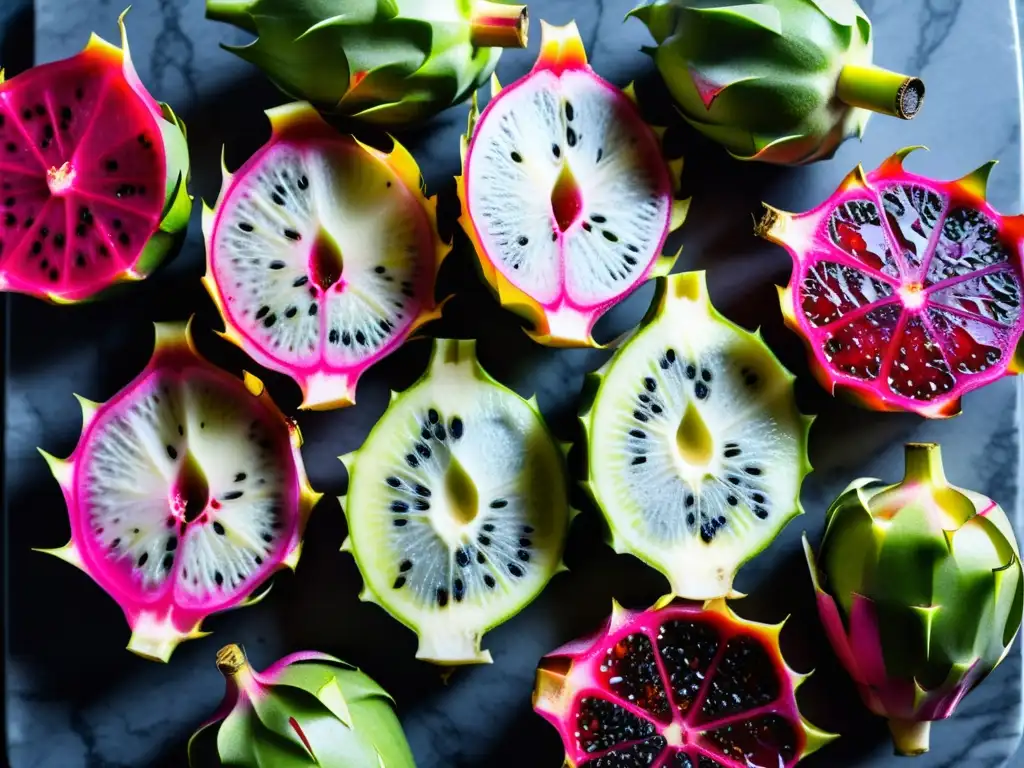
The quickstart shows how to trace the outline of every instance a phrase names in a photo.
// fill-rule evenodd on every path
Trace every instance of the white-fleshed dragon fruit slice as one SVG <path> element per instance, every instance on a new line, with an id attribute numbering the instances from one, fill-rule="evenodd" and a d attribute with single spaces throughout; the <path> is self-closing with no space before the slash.
<path id="1" fill-rule="evenodd" d="M 251 604 L 267 593 L 252 594 L 275 570 L 297 566 L 305 523 L 320 494 L 311 490 L 299 454 L 302 439 L 297 427 L 278 410 L 258 379 L 247 373 L 242 381 L 209 363 L 198 354 L 186 324 L 156 324 L 156 345 L 151 361 L 136 379 L 104 405 L 79 398 L 83 412 L 83 432 L 71 457 L 61 461 L 41 450 L 66 496 L 72 538 L 65 547 L 48 551 L 85 571 L 121 606 L 133 632 L 127 649 L 143 657 L 166 662 L 180 641 L 202 637 L 201 623 L 208 614 Z"/>
<path id="2" fill-rule="evenodd" d="M 223 189 L 214 209 L 204 208 L 203 226 L 207 247 L 207 272 L 203 280 L 226 324 L 224 336 L 265 367 L 293 377 L 303 389 L 303 409 L 326 410 L 354 404 L 357 381 L 365 370 L 397 349 L 421 325 L 440 316 L 441 306 L 434 299 L 435 276 L 449 249 L 439 238 L 436 222 L 436 199 L 424 197 L 422 176 L 414 159 L 396 140 L 389 154 L 332 129 L 307 102 L 298 102 L 267 111 L 273 131 L 272 138 L 233 175 L 224 169 Z"/>
<path id="3" fill-rule="evenodd" d="M 661 256 L 667 237 L 683 225 L 690 202 L 674 200 L 683 160 L 666 162 L 659 141 L 664 132 L 647 126 L 637 108 L 631 86 L 621 91 L 600 77 L 591 69 L 575 22 L 560 28 L 543 23 L 542 51 L 532 72 L 504 90 L 492 79 L 493 98 L 481 115 L 474 104 L 463 146 L 463 175 L 457 180 L 462 207 L 461 223 L 475 247 L 482 273 L 503 306 L 523 316 L 532 326 L 526 332 L 541 344 L 565 347 L 596 346 L 591 329 L 602 315 L 648 279 L 668 274 L 678 255 Z"/>

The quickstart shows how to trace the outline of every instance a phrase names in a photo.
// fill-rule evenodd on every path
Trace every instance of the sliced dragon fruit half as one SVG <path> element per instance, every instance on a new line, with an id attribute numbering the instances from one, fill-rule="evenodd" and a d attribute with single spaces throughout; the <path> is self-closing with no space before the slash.
<path id="1" fill-rule="evenodd" d="M 291 376 L 303 388 L 303 409 L 325 410 L 352 405 L 359 376 L 368 368 L 394 351 L 421 325 L 440 316 L 441 306 L 434 299 L 435 276 L 449 248 L 441 242 L 436 225 L 436 199 L 424 197 L 422 176 L 413 158 L 396 140 L 389 154 L 331 129 L 308 103 L 298 102 L 267 111 L 273 131 L 271 139 L 233 175 L 225 167 L 223 187 L 214 209 L 204 208 L 203 227 L 206 238 L 208 264 L 204 282 L 225 322 L 225 336 L 265 367 Z"/>
<path id="2" fill-rule="evenodd" d="M 114 284 L 144 279 L 177 247 L 187 225 L 192 203 L 187 191 L 188 155 L 183 126 L 169 106 L 156 102 L 143 86 L 131 64 L 123 13 L 119 19 L 121 49 L 93 35 L 80 55 L 35 67 L 5 82 L 0 69 L 0 291 L 20 292 L 56 303 L 71 303 L 92 299 Z"/>
<path id="3" fill-rule="evenodd" d="M 759 235 L 788 249 L 794 261 L 792 279 L 779 296 L 787 324 L 806 341 L 816 377 L 831 392 L 843 391 L 868 408 L 885 411 L 911 411 L 932 419 L 958 415 L 962 396 L 1023 367 L 1019 345 L 1024 326 L 1021 310 L 1023 217 L 1002 217 L 986 200 L 987 181 L 994 161 L 955 182 L 939 181 L 907 172 L 902 162 L 915 147 L 901 150 L 867 175 L 859 165 L 830 199 L 808 213 L 796 215 L 770 208 L 756 230 Z"/>
<path id="4" fill-rule="evenodd" d="M 65 495 L 71 526 L 71 541 L 63 548 L 47 551 L 82 569 L 119 603 L 133 632 L 127 648 L 142 657 L 166 662 L 180 641 L 204 636 L 200 625 L 208 614 L 255 603 L 254 591 L 277 569 L 297 566 L 307 516 L 321 496 L 310 488 L 302 466 L 299 429 L 277 409 L 258 378 L 246 373 L 243 382 L 201 358 L 185 324 L 156 324 L 156 347 L 148 365 L 135 380 L 104 405 L 81 399 L 84 426 L 78 445 L 68 460 L 58 459 L 41 450 Z"/>
<path id="5" fill-rule="evenodd" d="M 543 22 L 542 52 L 532 72 L 504 90 L 492 79 L 493 98 L 481 115 L 474 101 L 463 146 L 463 174 L 457 181 L 462 207 L 461 223 L 473 243 L 483 275 L 503 305 L 524 317 L 532 325 L 526 332 L 541 344 L 567 347 L 596 346 L 591 331 L 599 318 L 646 280 L 669 273 L 678 255 L 661 257 L 668 236 L 684 224 L 689 202 L 674 200 L 683 160 L 667 163 L 661 152 L 660 132 L 648 126 L 640 115 L 630 86 L 623 92 L 598 76 L 590 66 L 576 24 L 556 28 Z"/>
<path id="6" fill-rule="evenodd" d="M 605 628 L 592 637 L 574 641 L 545 657 L 539 665 L 533 697 L 534 709 L 557 728 L 565 749 L 565 765 L 571 768 L 788 768 L 836 738 L 812 726 L 800 715 L 795 692 L 808 677 L 788 668 L 778 643 L 783 624 L 772 626 L 746 621 L 730 610 L 723 599 L 699 604 L 663 598 L 648 611 L 628 611 L 616 604 Z"/>

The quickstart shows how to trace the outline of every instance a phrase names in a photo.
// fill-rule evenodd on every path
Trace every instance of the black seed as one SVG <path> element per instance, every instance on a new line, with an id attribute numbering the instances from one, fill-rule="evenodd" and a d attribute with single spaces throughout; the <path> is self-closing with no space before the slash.
<path id="1" fill-rule="evenodd" d="M 290 319 L 296 316 L 297 312 L 298 312 L 297 307 L 292 306 L 285 309 L 285 317 Z"/>
<path id="2" fill-rule="evenodd" d="M 768 510 L 763 507 L 759 506 L 755 506 L 753 509 L 754 513 L 758 518 L 763 520 L 768 517 Z"/>
<path id="3" fill-rule="evenodd" d="M 148 553 L 143 553 L 139 558 L 137 562 L 137 566 L 140 567 L 144 566 L 147 561 L 149 556 Z"/>
<path id="4" fill-rule="evenodd" d="M 127 246 L 130 241 L 129 235 L 125 232 L 121 232 L 118 236 L 118 240 L 122 245 Z"/>
<path id="5" fill-rule="evenodd" d="M 463 549 L 458 549 L 455 554 L 456 563 L 461 567 L 466 567 L 470 564 L 470 559 L 468 553 Z"/>
<path id="6" fill-rule="evenodd" d="M 300 287 L 304 285 L 308 282 L 308 276 L 302 276 L 298 278 L 293 282 L 293 287 Z"/>
<path id="7" fill-rule="evenodd" d="M 58 278 L 59 274 L 57 269 L 53 268 L 48 272 L 48 277 L 52 282 L 56 282 Z"/>
<path id="8" fill-rule="evenodd" d="M 284 261 L 278 260 L 272 260 L 269 265 L 269 269 L 274 270 L 278 270 L 283 269 L 286 265 Z"/>
<path id="9" fill-rule="evenodd" d="M 344 346 L 350 346 L 352 342 L 351 334 L 347 330 L 341 334 L 341 341 Z M 337 330 L 332 329 L 332 333 L 335 337 L 332 343 L 337 343 Z"/>
<path id="10" fill-rule="evenodd" d="M 120 219 L 116 218 L 112 220 L 112 224 L 115 229 L 120 229 L 124 225 L 123 224 Z"/>
<path id="11" fill-rule="evenodd" d="M 753 466 L 745 467 L 744 470 L 747 474 L 754 476 L 759 476 L 762 474 L 762 470 L 760 468 Z"/>
<path id="12" fill-rule="evenodd" d="M 429 448 L 425 445 L 421 443 L 415 445 L 415 449 L 419 455 L 425 459 L 429 459 L 431 456 L 431 452 Z"/>
<path id="13" fill-rule="evenodd" d="M 415 486 L 414 490 L 417 495 L 427 498 L 431 497 L 431 493 L 430 489 L 420 484 Z"/>
<path id="14" fill-rule="evenodd" d="M 33 116 L 32 112 L 30 108 L 25 108 L 23 111 L 22 116 L 24 120 L 31 120 Z"/>
<path id="15" fill-rule="evenodd" d="M 403 587 L 406 582 L 406 578 L 402 576 L 398 576 L 394 582 L 393 587 L 395 589 L 399 589 Z"/>
<path id="16" fill-rule="evenodd" d="M 635 466 L 636 465 L 641 465 L 646 463 L 647 459 L 645 456 L 638 456 L 633 458 L 631 464 Z"/>
<path id="17" fill-rule="evenodd" d="M 709 390 L 707 386 L 703 381 L 699 381 L 695 386 L 694 392 L 697 398 L 703 400 L 707 398 L 709 393 Z"/>
<path id="18" fill-rule="evenodd" d="M 567 101 L 565 104 L 565 111 L 566 119 L 571 122 L 574 118 L 574 109 L 571 103 Z"/>
<path id="19" fill-rule="evenodd" d="M 517 556 L 520 560 L 524 562 L 528 562 L 530 558 L 529 553 L 525 550 L 521 549 L 517 551 Z"/>
<path id="20" fill-rule="evenodd" d="M 312 316 L 317 315 L 318 311 L 318 304 L 314 303 L 310 305 L 307 315 Z"/>
<path id="21" fill-rule="evenodd" d="M 365 334 L 361 331 L 357 331 L 355 335 L 355 341 L 361 345 L 366 345 L 366 339 Z"/>
<path id="22" fill-rule="evenodd" d="M 464 582 L 460 578 L 453 579 L 453 594 L 456 601 L 459 602 L 463 599 L 465 592 Z"/>
<path id="23" fill-rule="evenodd" d="M 115 538 L 111 543 L 110 547 L 116 549 L 119 545 L 121 541 L 121 539 L 119 538 Z"/>
<path id="24" fill-rule="evenodd" d="M 603 231 L 602 233 L 606 240 L 614 243 L 618 241 L 618 236 L 611 232 L 607 231 Z"/>
<path id="25" fill-rule="evenodd" d="M 507 507 L 508 503 L 506 499 L 494 499 L 490 504 L 491 509 L 499 509 Z"/>
<path id="26" fill-rule="evenodd" d="M 635 266 L 637 263 L 637 259 L 629 255 L 625 255 L 624 258 L 625 262 L 631 266 Z"/>
<path id="27" fill-rule="evenodd" d="M 489 574 L 485 574 L 483 579 L 485 584 L 488 588 L 494 588 L 496 583 L 493 577 Z"/>
<path id="28" fill-rule="evenodd" d="M 401 486 L 401 481 L 397 477 L 391 476 L 386 479 L 387 484 L 393 488 L 397 488 Z"/>
<path id="29" fill-rule="evenodd" d="M 570 147 L 575 147 L 577 143 L 577 136 L 576 132 L 573 128 L 569 127 L 566 132 L 567 142 Z"/>
<path id="30" fill-rule="evenodd" d="M 712 381 L 713 376 L 712 372 L 707 369 L 702 369 L 701 374 L 703 381 L 708 382 Z"/>
<path id="31" fill-rule="evenodd" d="M 437 411 L 433 408 L 428 411 L 428 419 L 431 424 L 437 424 L 439 421 L 439 415 Z"/>
<path id="32" fill-rule="evenodd" d="M 517 564 L 513 563 L 509 563 L 507 567 L 510 573 L 515 577 L 522 577 L 523 573 L 522 569 Z"/>
<path id="33" fill-rule="evenodd" d="M 337 344 L 340 339 L 340 335 L 337 329 L 332 329 L 329 333 L 329 342 L 333 344 Z M 346 336 L 348 335 L 346 332 Z"/>
<path id="34" fill-rule="evenodd" d="M 757 504 L 763 504 L 765 501 L 765 496 L 760 493 L 753 493 L 751 499 Z"/>
<path id="35" fill-rule="evenodd" d="M 447 605 L 448 601 L 448 593 L 446 589 L 442 587 L 438 587 L 436 593 L 436 599 L 439 605 L 439 606 L 443 607 Z"/>
<path id="36" fill-rule="evenodd" d="M 649 392 L 656 392 L 657 384 L 655 379 L 651 377 L 647 377 L 644 381 L 645 387 Z"/>
<path id="37" fill-rule="evenodd" d="M 172 552 L 176 550 L 178 543 L 177 537 L 171 536 L 166 540 L 165 548 L 167 552 Z"/>
<path id="38" fill-rule="evenodd" d="M 171 460 L 176 460 L 177 456 L 177 452 L 175 448 L 171 445 L 167 445 L 166 450 L 167 454 Z"/>
<path id="39" fill-rule="evenodd" d="M 636 438 L 641 439 L 646 439 L 646 433 L 641 430 L 634 429 L 630 431 L 630 435 Z"/>
<path id="40" fill-rule="evenodd" d="M 297 180 L 297 185 L 300 190 L 306 190 L 309 186 L 309 179 L 304 175 Z"/>
<path id="41" fill-rule="evenodd" d="M 8 207 L 14 206 L 16 202 L 16 198 L 12 196 L 5 198 L 5 205 Z"/>
<path id="42" fill-rule="evenodd" d="M 511 153 L 511 157 L 515 163 L 522 163 L 522 157 L 518 152 L 514 151 Z"/>
<path id="43" fill-rule="evenodd" d="M 222 524 L 218 522 L 213 522 L 213 528 L 216 534 L 221 535 L 225 535 L 225 530 Z"/>
<path id="44" fill-rule="evenodd" d="M 216 571 L 214 577 L 215 581 L 218 585 L 222 585 L 224 580 L 223 574 L 219 571 Z"/>
<path id="45" fill-rule="evenodd" d="M 263 541 L 267 543 L 271 543 L 273 539 L 272 535 L 268 533 L 264 533 L 261 537 Z M 279 523 L 274 523 L 276 524 L 272 524 L 272 527 L 277 528 L 281 527 Z"/>
<path id="46" fill-rule="evenodd" d="M 438 424 L 434 430 L 434 435 L 438 441 L 443 442 L 446 438 L 446 433 L 445 429 L 442 425 Z"/>
<path id="47" fill-rule="evenodd" d="M 264 327 L 269 328 L 275 324 L 277 319 L 276 314 L 272 313 L 266 317 L 263 322 Z"/>
<path id="48" fill-rule="evenodd" d="M 460 439 L 463 433 L 463 422 L 457 417 L 452 419 L 450 426 L 450 432 L 454 440 Z"/>
<path id="49" fill-rule="evenodd" d="M 403 518 L 397 518 L 393 520 L 393 525 L 396 527 L 403 527 L 408 524 L 408 520 Z"/>
<path id="50" fill-rule="evenodd" d="M 488 523 L 482 526 L 483 530 L 490 533 L 495 531 L 496 527 L 494 524 Z"/>
<path id="51" fill-rule="evenodd" d="M 429 428 L 429 425 L 425 425 L 421 431 L 421 436 L 424 440 L 428 440 L 432 439 L 432 434 Z"/>
<path id="52" fill-rule="evenodd" d="M 555 158 L 559 158 L 561 155 L 561 148 L 556 144 L 552 144 L 552 151 Z"/>
<path id="53" fill-rule="evenodd" d="M 660 414 L 663 410 L 661 406 L 656 403 L 655 403 L 651 405 L 651 411 L 655 414 Z"/>
<path id="54" fill-rule="evenodd" d="M 275 187 L 276 192 L 281 195 L 285 195 L 286 194 L 286 190 L 284 186 L 280 184 L 276 184 Z"/>
<path id="55" fill-rule="evenodd" d="M 534 532 L 534 528 L 533 527 L 528 525 L 524 525 L 522 529 L 524 533 L 530 534 Z"/>
<path id="56" fill-rule="evenodd" d="M 13 153 L 17 151 L 17 147 L 14 142 L 7 142 L 6 149 L 9 153 Z"/>
<path id="57" fill-rule="evenodd" d="M 58 233 L 54 235 L 53 243 L 55 247 L 60 248 L 64 247 L 65 241 L 65 237 L 63 233 Z"/>
<path id="58" fill-rule="evenodd" d="M 24 223 L 24 227 L 27 229 L 31 227 L 34 221 L 34 217 L 29 217 L 25 219 Z"/>
<path id="59" fill-rule="evenodd" d="M 413 468 L 418 467 L 419 463 L 418 459 L 415 455 L 410 453 L 406 455 L 405 460 L 408 465 Z"/>
<path id="60" fill-rule="evenodd" d="M 603 156 L 603 148 L 599 148 L 597 155 L 596 162 L 599 162 L 598 163 L 602 160 Z"/>
<path id="61" fill-rule="evenodd" d="M 31 250 L 33 254 L 37 255 L 41 252 L 42 248 L 42 243 L 39 241 L 34 241 L 31 247 Z"/>
<path id="62" fill-rule="evenodd" d="M 263 305 L 258 311 L 255 316 L 258 320 L 263 318 L 268 314 L 270 310 L 269 306 Z"/>
<path id="63" fill-rule="evenodd" d="M 409 507 L 407 503 L 403 501 L 393 501 L 390 508 L 392 512 L 400 513 L 408 511 Z"/>
<path id="64" fill-rule="evenodd" d="M 284 198 L 279 194 L 275 192 L 271 196 L 272 201 L 279 206 L 284 206 L 285 202 Z"/>
<path id="65" fill-rule="evenodd" d="M 476 559 L 479 564 L 485 564 L 486 562 L 486 558 L 482 552 L 478 551 L 476 555 Z"/>
<path id="66" fill-rule="evenodd" d="M 301 236 L 299 232 L 291 229 L 285 229 L 283 232 L 284 236 L 289 239 L 295 241 L 301 240 Z"/>
<path id="67" fill-rule="evenodd" d="M 399 567 L 400 571 L 404 573 L 409 571 L 413 566 L 412 561 L 408 560 L 403 560 Z"/>
<path id="68" fill-rule="evenodd" d="M 491 542 L 490 537 L 483 535 L 478 535 L 478 542 L 483 546 L 490 546 Z"/>
<path id="69" fill-rule="evenodd" d="M 639 421 L 644 422 L 648 422 L 649 418 L 646 414 L 636 409 L 633 413 L 634 418 L 635 418 Z"/>
<path id="70" fill-rule="evenodd" d="M 582 227 L 587 233 L 592 232 L 593 228 L 591 224 L 589 222 L 585 221 L 583 222 L 582 223 Z"/>
<path id="71" fill-rule="evenodd" d="M 244 492 L 240 490 L 236 490 L 227 493 L 223 495 L 222 499 L 226 501 L 230 501 L 235 500 L 243 496 Z"/>
<path id="72" fill-rule="evenodd" d="M 173 555 L 168 554 L 164 556 L 162 563 L 162 568 L 165 570 L 170 570 L 173 565 Z"/>
<path id="73" fill-rule="evenodd" d="M 413 506 L 416 510 L 421 511 L 428 511 L 430 508 L 430 504 L 426 501 L 421 499 L 417 499 L 413 501 Z"/>
<path id="74" fill-rule="evenodd" d="M 741 455 L 741 449 L 737 448 L 728 448 L 724 453 L 725 458 L 734 458 Z"/>
<path id="75" fill-rule="evenodd" d="M 85 236 L 87 230 L 85 224 L 78 224 L 76 227 L 76 234 L 80 237 Z M 101 246 L 101 249 L 105 247 Z"/>
<path id="76" fill-rule="evenodd" d="M 255 556 L 254 561 L 256 565 L 261 565 L 263 561 L 261 556 Z"/>
<path id="77" fill-rule="evenodd" d="M 685 503 L 686 507 L 692 507 L 695 502 L 695 498 L 693 494 L 687 494 L 685 499 Z"/>
<path id="78" fill-rule="evenodd" d="M 686 365 L 685 373 L 686 377 L 691 380 L 695 379 L 697 372 L 696 366 L 692 364 Z"/>
<path id="79" fill-rule="evenodd" d="M 519 543 L 520 547 L 524 548 L 528 548 L 532 545 L 532 541 L 528 538 L 523 537 L 519 539 Z"/>
<path id="80" fill-rule="evenodd" d="M 731 506 L 736 506 L 738 503 L 738 498 L 732 494 L 727 497 L 727 503 Z"/>
<path id="81" fill-rule="evenodd" d="M 525 247 L 529 242 L 529 238 L 525 236 L 522 236 L 518 238 L 518 244 Z"/>
<path id="82" fill-rule="evenodd" d="M 5 224 L 8 226 L 14 226 L 16 223 L 16 216 L 12 213 L 8 212 L 5 216 Z"/>

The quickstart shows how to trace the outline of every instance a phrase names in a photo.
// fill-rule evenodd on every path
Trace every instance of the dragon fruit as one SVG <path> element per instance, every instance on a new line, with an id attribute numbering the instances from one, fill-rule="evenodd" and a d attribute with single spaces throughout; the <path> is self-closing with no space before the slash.
<path id="1" fill-rule="evenodd" d="M 204 206 L 203 225 L 207 250 L 207 271 L 203 280 L 227 327 L 222 335 L 264 366 L 291 376 L 303 388 L 303 409 L 324 410 L 352 405 L 359 376 L 368 368 L 398 348 L 421 325 L 440 316 L 441 308 L 434 300 L 435 277 L 449 248 L 440 241 L 436 221 L 436 199 L 423 196 L 421 172 L 410 154 L 396 141 L 389 154 L 334 131 L 307 103 L 295 103 L 267 111 L 274 132 L 270 140 L 233 175 L 225 167 L 222 191 L 214 210 Z"/>
<path id="2" fill-rule="evenodd" d="M 792 279 L 779 296 L 787 324 L 806 341 L 815 375 L 833 394 L 839 389 L 869 409 L 912 412 L 934 419 L 959 414 L 961 396 L 1020 369 L 1016 351 L 1024 328 L 1021 309 L 1023 218 L 1001 216 L 986 202 L 986 186 L 993 162 L 954 182 L 937 181 L 905 171 L 902 161 L 914 148 L 899 151 L 868 175 L 858 165 L 829 200 L 806 214 L 794 215 L 765 206 L 769 210 L 757 228 L 758 235 L 787 248 L 794 261 Z"/>
<path id="3" fill-rule="evenodd" d="M 737 569 L 768 546 L 789 521 L 803 512 L 799 499 L 801 483 L 811 469 L 806 452 L 811 419 L 801 415 L 796 406 L 792 376 L 767 348 L 759 334 L 745 331 L 721 316 L 710 303 L 703 273 L 691 272 L 658 279 L 655 297 L 643 323 L 601 370 L 589 376 L 580 416 L 587 439 L 587 489 L 607 519 L 615 552 L 632 554 L 666 575 L 676 596 L 697 600 L 729 596 Z"/>
<path id="4" fill-rule="evenodd" d="M 217 653 L 217 666 L 226 679 L 226 694 L 219 710 L 190 739 L 188 748 L 190 768 L 211 768 L 222 765 L 243 768 L 416 768 L 413 758 L 394 709 L 394 701 L 377 683 L 353 666 L 320 652 L 301 652 L 284 657 L 262 672 L 252 669 L 241 646 L 230 644 Z"/>
<path id="5" fill-rule="evenodd" d="M 131 64 L 123 13 L 118 20 L 122 45 L 120 49 L 93 35 L 82 53 L 64 60 L 37 66 L 5 82 L 0 69 L 0 291 L 19 292 L 60 304 L 88 301 L 117 284 L 145 279 L 180 244 L 192 206 L 187 190 L 188 158 L 184 127 L 168 105 L 156 102 L 143 86 Z"/>
<path id="6" fill-rule="evenodd" d="M 393 126 L 418 122 L 468 98 L 493 72 L 504 48 L 526 48 L 529 17 L 526 6 L 486 0 L 347 0 L 333 3 L 320 0 L 206 0 L 206 18 L 226 22 L 258 36 L 251 44 L 223 47 L 259 67 L 290 98 L 310 101 L 322 110 L 350 116 L 366 122 Z"/>
<path id="7" fill-rule="evenodd" d="M 832 157 L 841 143 L 851 136 L 862 137 L 872 112 L 912 120 L 923 104 L 925 90 L 922 81 L 872 65 L 873 47 L 871 22 L 855 0 L 651 0 L 630 13 L 645 23 L 658 45 L 649 51 L 688 124 L 725 147 L 735 158 L 796 166 Z"/>
<path id="8" fill-rule="evenodd" d="M 310 488 L 302 466 L 299 429 L 278 410 L 257 378 L 246 373 L 243 382 L 203 360 L 194 346 L 188 325 L 157 323 L 155 350 L 145 370 L 110 401 L 102 405 L 79 397 L 83 413 L 83 431 L 73 454 L 64 461 L 41 450 L 66 498 L 72 537 L 66 547 L 48 551 L 89 574 L 121 607 L 133 632 L 127 649 L 145 658 L 167 662 L 179 642 L 204 636 L 200 625 L 208 614 L 251 604 L 267 593 L 253 594 L 275 570 L 297 566 L 306 519 L 320 496 Z"/>
<path id="9" fill-rule="evenodd" d="M 475 100 L 462 146 L 463 174 L 457 181 L 462 207 L 461 223 L 475 247 L 482 273 L 503 306 L 523 316 L 533 326 L 526 332 L 539 343 L 555 346 L 597 346 L 590 333 L 600 316 L 649 278 L 669 273 L 678 255 L 660 256 L 668 236 L 684 224 L 689 202 L 674 200 L 683 160 L 665 163 L 659 141 L 660 133 L 646 126 L 635 104 L 632 88 L 620 91 L 591 70 L 576 24 L 555 28 L 544 22 L 540 57 L 531 73 L 504 90 L 493 80 L 493 98 L 481 116 Z"/>
<path id="10" fill-rule="evenodd" d="M 565 454 L 569 446 L 558 444 L 549 433 L 534 398 L 528 402 L 490 377 L 476 359 L 475 342 L 438 338 L 427 373 L 407 391 L 393 396 L 389 407 L 357 453 L 341 458 L 349 474 L 348 496 L 342 501 L 350 531 L 342 549 L 353 554 L 365 583 L 360 599 L 377 603 L 420 636 L 417 658 L 447 666 L 491 662 L 491 654 L 480 647 L 483 634 L 522 611 L 563 567 L 562 558 L 571 516 Z"/>
<path id="11" fill-rule="evenodd" d="M 539 665 L 533 697 L 534 709 L 557 728 L 563 743 L 567 768 L 738 768 L 743 765 L 789 768 L 836 737 L 811 726 L 800 714 L 795 692 L 808 676 L 793 672 L 785 663 L 778 643 L 783 624 L 772 626 L 742 620 L 720 599 L 701 605 L 667 597 L 647 611 L 627 611 L 616 603 L 605 627 L 594 636 L 572 642 L 544 658 Z"/>
<path id="12" fill-rule="evenodd" d="M 1009 519 L 997 503 L 981 494 L 949 485 L 943 470 L 938 444 L 907 444 L 904 480 L 891 486 L 870 478 L 854 481 L 830 507 L 817 563 L 805 536 L 804 545 L 824 627 L 837 656 L 856 683 L 866 706 L 875 714 L 888 718 L 897 754 L 914 755 L 928 751 L 931 721 L 949 718 L 965 695 L 982 682 L 1006 655 L 1020 627 L 1024 608 L 1024 578 L 1017 544 Z"/>

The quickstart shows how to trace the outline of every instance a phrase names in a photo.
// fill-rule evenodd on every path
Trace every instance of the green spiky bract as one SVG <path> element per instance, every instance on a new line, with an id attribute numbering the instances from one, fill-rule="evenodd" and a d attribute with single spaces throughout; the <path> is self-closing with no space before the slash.
<path id="1" fill-rule="evenodd" d="M 919 111 L 925 90 L 921 81 L 874 66 L 871 22 L 855 0 L 651 0 L 630 12 L 647 25 L 658 46 L 649 50 L 685 120 L 738 158 L 792 166 L 829 158 L 846 138 L 862 135 L 872 111 L 910 119 Z"/>
<path id="2" fill-rule="evenodd" d="M 1024 581 L 1017 544 L 1009 520 L 997 503 L 983 495 L 949 485 L 943 470 L 939 445 L 907 444 L 905 479 L 891 486 L 869 478 L 853 482 L 827 512 L 825 533 L 817 565 L 805 537 L 805 545 L 824 626 L 839 657 L 854 679 L 868 708 L 889 720 L 898 754 L 920 754 L 928 749 L 929 722 L 951 716 L 962 697 L 982 681 L 1005 656 L 1020 627 L 1024 605 Z"/>
<path id="3" fill-rule="evenodd" d="M 415 768 L 414 760 L 395 712 L 393 699 L 375 682 L 353 666 L 325 654 L 305 652 L 285 657 L 261 673 L 251 668 L 241 647 L 229 644 L 217 654 L 217 665 L 226 679 L 226 694 L 219 711 L 190 738 L 188 750 L 190 768 L 211 768 L 222 765 L 243 768 Z"/>
<path id="4" fill-rule="evenodd" d="M 206 0 L 206 17 L 230 23 L 259 37 L 247 45 L 224 47 L 257 66 L 282 90 L 294 99 L 309 101 L 322 110 L 353 117 L 370 123 L 393 126 L 418 122 L 466 99 L 492 75 L 503 48 L 526 46 L 526 7 L 483 0 L 258 0 Z"/>

